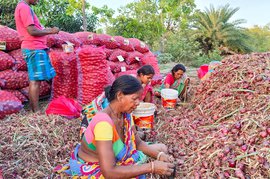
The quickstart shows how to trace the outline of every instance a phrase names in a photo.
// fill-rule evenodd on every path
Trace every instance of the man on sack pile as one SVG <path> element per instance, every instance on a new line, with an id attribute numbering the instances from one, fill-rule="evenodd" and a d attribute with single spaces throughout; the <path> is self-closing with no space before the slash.
<path id="1" fill-rule="evenodd" d="M 27 64 L 29 80 L 29 96 L 30 106 L 33 112 L 37 112 L 39 109 L 38 102 L 39 100 L 40 82 L 44 80 L 50 80 L 57 74 L 51 64 L 48 54 L 48 49 L 47 45 L 46 35 L 52 34 L 56 34 L 60 31 L 57 27 L 49 28 L 44 28 L 40 23 L 36 15 L 32 9 L 31 9 L 30 5 L 36 5 L 38 2 L 38 0 L 21 0 L 17 5 L 15 12 L 15 16 L 16 28 L 19 34 L 22 39 L 21 47 L 23 56 Z"/>

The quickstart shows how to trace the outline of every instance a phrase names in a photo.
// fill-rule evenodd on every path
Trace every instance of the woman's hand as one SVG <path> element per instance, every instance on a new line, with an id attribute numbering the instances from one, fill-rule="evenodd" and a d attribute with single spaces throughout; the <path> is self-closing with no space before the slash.
<path id="1" fill-rule="evenodd" d="M 166 162 L 158 161 L 154 161 L 153 165 L 154 165 L 153 167 L 154 171 L 152 171 L 156 174 L 161 175 L 165 175 L 169 176 L 172 175 L 172 174 L 174 170 L 174 164 Z"/>
<path id="2" fill-rule="evenodd" d="M 164 153 L 162 153 L 159 158 L 159 161 L 167 162 L 171 162 L 171 157 L 168 155 Z"/>

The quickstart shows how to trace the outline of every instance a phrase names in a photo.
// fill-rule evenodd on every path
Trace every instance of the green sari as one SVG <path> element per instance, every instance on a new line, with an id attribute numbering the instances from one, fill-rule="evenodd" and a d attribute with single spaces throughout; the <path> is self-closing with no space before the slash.
<path id="1" fill-rule="evenodd" d="M 180 95 L 184 89 L 185 87 L 185 83 L 188 78 L 186 74 L 185 74 L 179 79 L 174 81 L 174 83 L 169 87 L 172 89 L 174 89 L 178 91 L 179 97 Z M 167 76 L 163 79 L 162 85 L 157 89 L 156 88 L 156 92 L 160 93 L 161 95 L 161 90 L 164 89 L 165 89 L 165 80 Z"/>

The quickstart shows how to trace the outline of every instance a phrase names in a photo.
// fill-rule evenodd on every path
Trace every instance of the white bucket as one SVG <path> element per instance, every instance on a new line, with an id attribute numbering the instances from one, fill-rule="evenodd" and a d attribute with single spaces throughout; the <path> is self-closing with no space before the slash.
<path id="1" fill-rule="evenodd" d="M 162 103 L 163 107 L 167 109 L 174 109 L 176 106 L 176 104 L 178 96 L 178 91 L 177 91 L 173 89 L 162 89 L 161 91 Z"/>
<path id="2" fill-rule="evenodd" d="M 156 107 L 155 105 L 151 103 L 147 103 L 141 102 L 139 106 L 134 110 L 132 114 L 135 124 L 141 128 L 151 129 L 153 128 L 154 118 L 154 113 L 156 109 Z"/>

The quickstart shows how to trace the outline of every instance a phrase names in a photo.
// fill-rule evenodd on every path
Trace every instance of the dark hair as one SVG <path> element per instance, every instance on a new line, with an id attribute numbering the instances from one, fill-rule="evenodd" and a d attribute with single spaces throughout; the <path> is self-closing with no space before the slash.
<path id="1" fill-rule="evenodd" d="M 171 71 L 174 76 L 174 73 L 180 70 L 183 70 L 181 71 L 186 72 L 186 70 L 185 66 L 181 64 L 176 64 L 178 65 L 175 65 Z"/>
<path id="2" fill-rule="evenodd" d="M 150 65 L 145 65 L 143 66 L 137 70 L 137 74 L 140 75 L 141 74 L 145 75 L 149 75 L 153 74 L 154 76 L 155 73 L 154 68 Z"/>
<path id="3" fill-rule="evenodd" d="M 116 95 L 118 92 L 122 92 L 125 95 L 133 94 L 137 92 L 142 89 L 142 86 L 138 79 L 130 75 L 124 75 L 119 77 L 113 82 L 114 83 L 110 86 L 107 86 L 105 89 L 105 95 L 109 102 L 114 101 L 112 100 L 116 99 Z"/>

